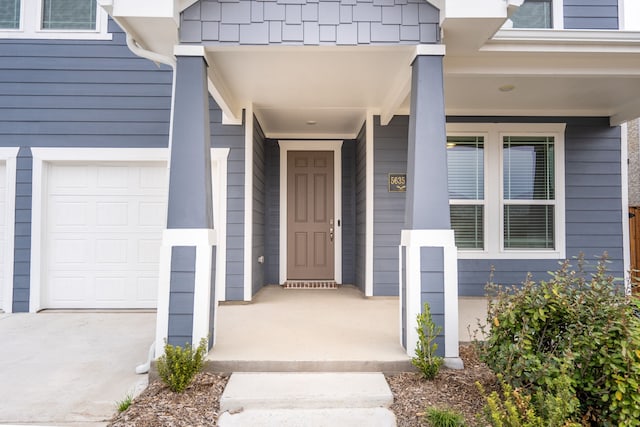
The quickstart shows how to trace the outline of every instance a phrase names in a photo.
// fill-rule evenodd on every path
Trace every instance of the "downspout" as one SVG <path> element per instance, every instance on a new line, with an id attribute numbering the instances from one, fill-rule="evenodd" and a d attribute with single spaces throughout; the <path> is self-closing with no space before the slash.
<path id="1" fill-rule="evenodd" d="M 157 64 L 164 64 L 170 66 L 175 71 L 176 62 L 174 58 L 163 55 L 146 49 L 141 46 L 126 29 L 126 42 L 129 49 L 136 55 L 143 58 L 148 59 Z M 124 28 L 125 28 L 117 19 L 112 17 L 117 24 Z"/>

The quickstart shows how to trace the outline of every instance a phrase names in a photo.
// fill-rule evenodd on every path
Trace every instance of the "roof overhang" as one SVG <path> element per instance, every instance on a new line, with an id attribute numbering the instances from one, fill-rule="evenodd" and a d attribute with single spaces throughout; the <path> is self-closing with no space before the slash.
<path id="1" fill-rule="evenodd" d="M 268 138 L 352 138 L 359 132 L 366 115 L 380 115 L 384 125 L 396 114 L 408 114 L 411 79 L 411 63 L 416 54 L 445 54 L 444 70 L 446 113 L 451 115 L 570 116 L 606 116 L 613 126 L 640 116 L 640 33 L 619 31 L 523 30 L 500 30 L 503 23 L 522 0 L 428 0 L 433 4 L 444 8 L 441 17 L 444 45 L 312 46 L 239 46 L 217 45 L 179 47 L 178 52 L 188 49 L 199 49 L 209 62 L 209 91 L 223 110 L 225 123 L 241 123 L 243 109 L 252 107 Z M 195 0 L 98 0 L 128 34 L 129 45 L 136 54 L 160 62 L 175 65 L 175 50 L 178 45 L 179 14 Z"/>

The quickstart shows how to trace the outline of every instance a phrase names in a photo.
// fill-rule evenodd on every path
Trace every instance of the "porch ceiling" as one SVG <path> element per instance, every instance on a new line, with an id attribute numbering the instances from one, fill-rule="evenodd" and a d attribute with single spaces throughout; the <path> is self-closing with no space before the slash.
<path id="1" fill-rule="evenodd" d="M 210 68 L 210 77 L 216 87 L 227 96 L 226 101 L 235 106 L 252 106 L 266 135 L 273 138 L 307 137 L 326 138 L 352 138 L 359 132 L 368 111 L 377 114 L 383 114 L 387 106 L 401 103 L 409 92 L 401 87 L 410 81 L 410 65 L 415 53 L 415 47 L 409 46 L 359 48 L 347 47 L 257 47 L 229 49 L 221 48 L 208 48 L 207 52 Z M 394 101 L 399 93 L 403 93 L 401 99 Z"/>
<path id="2" fill-rule="evenodd" d="M 415 54 L 415 46 L 390 46 L 386 47 L 294 47 L 208 48 L 207 54 L 210 65 L 210 78 L 227 103 L 239 109 L 251 105 L 266 135 L 272 138 L 354 138 L 360 130 L 368 112 L 390 118 L 395 114 L 408 114 L 411 71 L 411 62 Z M 640 116 L 640 55 L 634 52 L 518 52 L 480 51 L 472 54 L 444 56 L 446 113 L 450 115 L 608 116 L 614 125 Z"/>

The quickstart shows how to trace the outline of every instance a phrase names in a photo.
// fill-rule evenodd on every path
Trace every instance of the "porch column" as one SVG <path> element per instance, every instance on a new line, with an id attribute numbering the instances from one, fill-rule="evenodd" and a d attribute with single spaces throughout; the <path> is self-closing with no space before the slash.
<path id="1" fill-rule="evenodd" d="M 203 49 L 190 49 L 185 56 L 176 51 L 177 63 L 175 70 L 169 169 L 169 185 L 167 227 L 164 232 L 161 251 L 156 340 L 156 358 L 162 354 L 165 340 L 170 344 L 184 346 L 186 342 L 197 346 L 201 338 L 208 338 L 210 348 L 214 341 L 213 328 L 215 304 L 214 279 L 216 234 L 213 228 L 209 111 L 207 83 L 207 65 Z"/>
<path id="2" fill-rule="evenodd" d="M 422 310 L 425 302 L 429 304 L 434 322 L 443 328 L 443 334 L 437 339 L 438 351 L 445 359 L 445 365 L 454 368 L 462 368 L 458 350 L 457 251 L 455 246 L 454 233 L 451 229 L 447 183 L 446 126 L 443 80 L 443 46 L 434 46 L 434 54 L 416 56 L 412 66 L 411 106 L 409 125 L 405 225 L 401 235 L 400 256 L 400 268 L 402 328 L 401 335 L 402 344 L 410 357 L 414 355 L 418 336 L 416 330 L 416 317 Z M 436 49 L 442 49 L 442 53 L 438 53 Z"/>

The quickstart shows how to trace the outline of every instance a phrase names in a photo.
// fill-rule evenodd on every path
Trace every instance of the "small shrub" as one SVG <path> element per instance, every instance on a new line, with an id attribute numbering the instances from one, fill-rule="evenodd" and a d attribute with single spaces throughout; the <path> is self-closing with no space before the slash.
<path id="1" fill-rule="evenodd" d="M 524 389 L 515 389 L 509 384 L 504 381 L 502 375 L 497 375 L 501 386 L 501 393 L 495 391 L 488 395 L 478 381 L 476 384 L 487 402 L 483 410 L 484 422 L 493 427 L 580 427 L 579 423 L 572 421 L 571 416 L 577 404 L 577 400 L 570 389 L 559 390 L 557 395 L 546 395 L 539 393 L 533 398 Z M 559 389 L 566 384 L 568 377 L 562 377 L 555 383 Z"/>
<path id="2" fill-rule="evenodd" d="M 174 392 L 182 393 L 191 382 L 196 374 L 202 370 L 207 347 L 207 341 L 204 337 L 200 342 L 199 346 L 195 349 L 189 344 L 185 344 L 184 348 L 179 346 L 173 346 L 165 343 L 164 354 L 158 359 L 157 364 L 158 373 L 163 382 Z"/>
<path id="3" fill-rule="evenodd" d="M 602 259 L 591 274 L 585 273 L 585 261 L 580 256 L 577 271 L 566 260 L 549 281 L 533 282 L 529 277 L 520 288 L 504 288 L 493 285 L 488 287 L 493 299 L 489 307 L 487 318 L 488 335 L 484 343 L 479 344 L 481 358 L 494 372 L 503 374 L 505 381 L 516 389 L 528 393 L 538 414 L 543 417 L 553 417 L 573 411 L 572 419 L 580 419 L 585 425 L 640 427 L 640 320 L 637 315 L 638 301 L 625 296 L 623 290 L 606 271 L 606 258 Z M 567 403 L 565 407 L 559 404 L 563 401 Z"/>
<path id="4" fill-rule="evenodd" d="M 464 417 L 456 411 L 450 409 L 446 409 L 428 408 L 425 415 L 425 418 L 431 427 L 465 427 L 465 422 Z"/>
<path id="5" fill-rule="evenodd" d="M 116 402 L 117 409 L 119 413 L 121 413 L 127 410 L 131 405 L 133 401 L 133 394 L 129 393 L 121 400 Z"/>
<path id="6" fill-rule="evenodd" d="M 415 352 L 416 356 L 412 358 L 412 363 L 422 374 L 424 378 L 431 380 L 435 378 L 443 362 L 442 357 L 436 356 L 437 345 L 435 342 L 436 337 L 440 334 L 442 328 L 434 324 L 430 311 L 429 305 L 425 302 L 423 312 L 417 315 L 417 325 L 416 329 L 418 334 L 418 340 Z"/>

